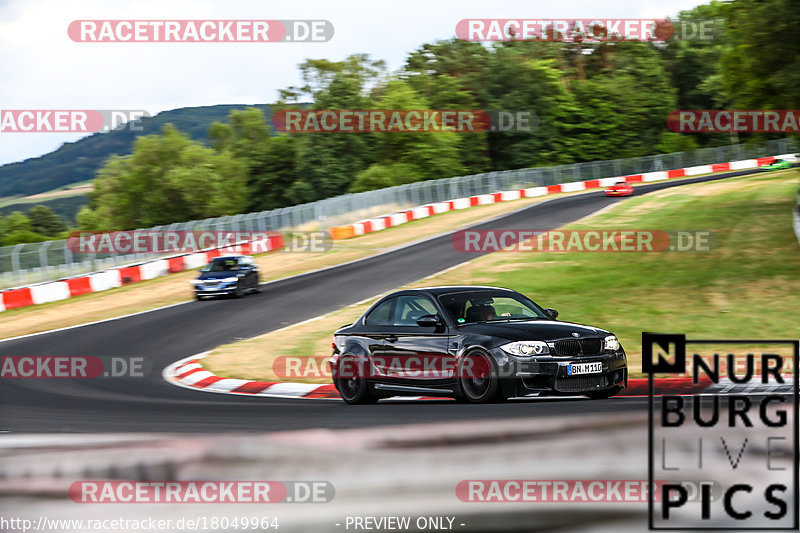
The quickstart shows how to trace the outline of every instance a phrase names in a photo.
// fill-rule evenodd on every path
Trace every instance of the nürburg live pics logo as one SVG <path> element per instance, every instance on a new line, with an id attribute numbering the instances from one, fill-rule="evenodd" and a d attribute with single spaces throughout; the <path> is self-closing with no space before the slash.
<path id="1" fill-rule="evenodd" d="M 793 530 L 798 531 L 798 345 L 798 340 L 731 339 L 689 340 L 682 334 L 642 333 L 643 370 L 649 375 L 649 427 L 648 472 L 650 487 L 659 479 L 658 494 L 649 494 L 649 529 L 654 530 Z M 684 482 L 691 479 L 706 480 L 692 495 Z"/>

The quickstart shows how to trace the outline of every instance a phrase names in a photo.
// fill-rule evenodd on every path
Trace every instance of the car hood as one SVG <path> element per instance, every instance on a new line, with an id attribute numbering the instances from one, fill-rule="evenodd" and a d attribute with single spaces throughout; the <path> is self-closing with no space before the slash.
<path id="1" fill-rule="evenodd" d="M 237 276 L 238 272 L 234 271 L 222 271 L 220 272 L 207 272 L 201 273 L 197 279 L 203 280 L 220 279 Z"/>
<path id="2" fill-rule="evenodd" d="M 458 327 L 457 331 L 464 333 L 477 334 L 503 338 L 513 341 L 528 340 L 550 340 L 568 338 L 575 338 L 602 337 L 610 334 L 607 330 L 568 322 L 545 320 L 534 320 L 530 321 L 515 321 L 491 323 L 481 323 L 469 324 Z M 578 333 L 580 337 L 574 337 L 573 333 Z"/>

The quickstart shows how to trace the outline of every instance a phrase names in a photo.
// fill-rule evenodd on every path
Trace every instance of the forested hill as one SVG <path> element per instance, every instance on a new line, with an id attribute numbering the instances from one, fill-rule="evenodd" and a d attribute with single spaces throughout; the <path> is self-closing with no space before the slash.
<path id="1" fill-rule="evenodd" d="M 160 133 L 164 124 L 172 123 L 182 132 L 197 140 L 206 141 L 208 127 L 215 121 L 227 123 L 231 110 L 253 107 L 262 109 L 268 121 L 272 117 L 270 104 L 233 104 L 182 108 L 162 112 L 153 117 L 142 119 L 142 131 L 130 131 L 126 128 L 105 133 L 97 133 L 74 142 L 64 144 L 58 149 L 46 155 L 0 166 L 0 196 L 36 194 L 69 184 L 93 179 L 96 172 L 111 154 L 123 155 L 131 153 L 133 140 L 140 135 Z"/>

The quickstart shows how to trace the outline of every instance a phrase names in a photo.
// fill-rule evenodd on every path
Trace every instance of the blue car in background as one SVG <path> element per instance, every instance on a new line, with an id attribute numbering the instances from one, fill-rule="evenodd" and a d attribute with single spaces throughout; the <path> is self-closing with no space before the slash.
<path id="1" fill-rule="evenodd" d="M 253 256 L 243 255 L 217 257 L 200 271 L 200 275 L 191 282 L 194 288 L 195 298 L 201 300 L 207 297 L 226 295 L 238 298 L 249 292 L 260 292 L 258 266 Z"/>

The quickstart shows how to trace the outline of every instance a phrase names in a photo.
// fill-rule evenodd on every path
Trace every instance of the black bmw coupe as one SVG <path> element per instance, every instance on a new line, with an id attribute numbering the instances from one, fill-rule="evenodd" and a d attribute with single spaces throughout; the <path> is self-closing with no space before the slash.
<path id="1" fill-rule="evenodd" d="M 514 397 L 532 397 L 548 395 L 582 395 L 594 399 L 609 398 L 627 386 L 627 358 L 617 338 L 605 329 L 555 320 L 559 314 L 553 309 L 544 309 L 520 293 L 504 288 L 469 286 L 443 286 L 399 291 L 382 298 L 354 323 L 335 331 L 331 367 L 334 384 L 344 400 L 349 404 L 372 403 L 383 397 L 398 396 L 443 396 L 474 403 L 501 401 Z"/>

